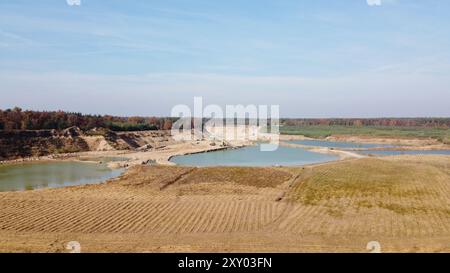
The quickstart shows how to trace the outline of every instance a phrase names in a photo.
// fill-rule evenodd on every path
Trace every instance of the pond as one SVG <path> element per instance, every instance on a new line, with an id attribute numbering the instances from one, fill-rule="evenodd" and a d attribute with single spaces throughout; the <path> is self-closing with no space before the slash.
<path id="1" fill-rule="evenodd" d="M 0 191 L 20 191 L 51 187 L 51 188 L 87 184 L 99 183 L 118 176 L 124 171 L 120 169 L 109 169 L 106 165 L 82 162 L 74 162 L 69 161 L 65 162 L 51 162 L 29 163 L 6 165 L 0 166 Z"/>
<path id="2" fill-rule="evenodd" d="M 350 149 L 357 148 L 391 148 L 395 147 L 393 145 L 385 144 L 371 144 L 367 143 L 347 142 L 336 141 L 316 140 L 292 140 L 287 143 L 296 144 L 310 146 L 324 147 L 331 148 L 346 148 Z"/>
<path id="3" fill-rule="evenodd" d="M 173 157 L 170 161 L 179 165 L 194 166 L 292 166 L 312 164 L 337 160 L 339 157 L 335 155 L 316 153 L 300 148 L 295 148 L 279 146 L 276 151 L 266 152 L 260 151 L 259 145 L 255 145 L 237 149 L 230 149 L 204 153 L 193 154 Z"/>
<path id="4" fill-rule="evenodd" d="M 358 151 L 358 153 L 368 155 L 372 154 L 373 155 L 389 156 L 392 155 L 450 155 L 450 150 L 402 150 L 404 151 L 396 150 L 367 150 L 365 151 Z"/>

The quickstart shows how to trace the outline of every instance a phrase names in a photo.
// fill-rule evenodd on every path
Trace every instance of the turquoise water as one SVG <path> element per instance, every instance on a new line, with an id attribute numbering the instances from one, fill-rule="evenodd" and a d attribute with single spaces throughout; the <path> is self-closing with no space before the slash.
<path id="1" fill-rule="evenodd" d="M 373 150 L 370 150 L 366 151 L 358 151 L 358 153 L 364 154 L 369 155 L 367 154 L 378 155 L 383 155 L 387 156 L 392 155 L 450 155 L 450 150 L 426 150 L 428 151 L 414 150 L 403 151 L 393 150 L 377 150 L 371 151 Z"/>
<path id="2" fill-rule="evenodd" d="M 29 163 L 8 165 L 0 166 L 0 191 L 20 191 L 51 187 L 51 188 L 58 187 L 98 183 L 102 182 L 120 175 L 124 171 L 119 169 L 113 170 L 102 164 L 97 164 L 81 162 L 45 162 L 40 163 Z"/>
<path id="3" fill-rule="evenodd" d="M 384 144 L 371 144 L 365 143 L 343 142 L 334 141 L 316 140 L 294 140 L 292 141 L 288 141 L 288 143 L 304 145 L 310 146 L 314 146 L 332 148 L 392 148 L 395 146 Z"/>
<path id="4" fill-rule="evenodd" d="M 275 165 L 285 166 L 304 165 L 337 160 L 339 156 L 311 152 L 304 149 L 298 148 L 284 147 L 280 146 L 276 151 L 266 152 L 261 152 L 259 146 L 249 146 L 244 148 L 216 151 L 212 152 L 195 154 L 173 157 L 170 161 L 179 165 L 196 166 L 277 166 Z"/>

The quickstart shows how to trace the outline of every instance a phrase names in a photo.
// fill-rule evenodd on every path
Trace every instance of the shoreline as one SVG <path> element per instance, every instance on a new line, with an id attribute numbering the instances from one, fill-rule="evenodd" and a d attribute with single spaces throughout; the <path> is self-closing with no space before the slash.
<path id="1" fill-rule="evenodd" d="M 339 159 L 335 161 L 337 161 L 352 158 L 364 158 L 368 156 L 361 155 L 350 151 L 349 151 L 324 147 L 316 146 L 312 146 L 297 144 L 289 143 L 285 142 L 281 142 L 280 145 L 281 146 L 295 148 L 300 148 L 308 151 L 325 154 L 338 155 Z"/>
<path id="2" fill-rule="evenodd" d="M 155 148 L 149 151 L 129 150 L 92 151 L 60 154 L 54 154 L 36 157 L 30 157 L 7 160 L 0 161 L 0 165 L 7 165 L 29 163 L 47 162 L 68 161 L 74 161 L 96 163 L 105 163 L 110 169 L 127 168 L 137 165 L 145 165 L 151 162 L 160 165 L 177 165 L 170 161 L 173 157 L 231 149 L 242 148 L 247 146 L 254 145 L 254 142 L 248 141 L 232 143 L 225 145 L 216 146 L 216 141 L 200 140 L 198 141 L 185 141 Z M 318 139 L 306 137 L 302 135 L 280 135 L 280 146 L 298 148 L 302 148 L 314 152 L 326 154 L 339 155 L 339 160 L 351 158 L 363 158 L 368 156 L 357 153 L 357 151 L 376 151 L 380 150 L 393 151 L 402 151 L 417 150 L 421 151 L 450 150 L 450 145 L 431 143 L 427 140 L 412 138 L 400 138 L 396 139 L 388 138 L 375 138 L 364 136 L 331 136 L 324 139 Z M 310 140 L 339 141 L 357 143 L 398 145 L 400 147 L 351 148 L 334 148 L 297 144 L 286 142 L 294 140 Z M 128 160 L 104 162 L 100 160 L 82 160 L 83 157 L 95 159 L 96 158 L 109 158 L 120 157 L 125 158 Z M 215 143 L 214 147 L 211 143 Z"/>

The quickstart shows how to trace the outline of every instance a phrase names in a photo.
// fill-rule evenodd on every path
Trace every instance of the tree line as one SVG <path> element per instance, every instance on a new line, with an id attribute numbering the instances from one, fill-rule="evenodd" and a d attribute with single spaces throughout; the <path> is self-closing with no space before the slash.
<path id="1" fill-rule="evenodd" d="M 419 127 L 438 128 L 442 128 L 446 129 L 450 128 L 450 118 L 367 118 L 363 119 L 353 118 L 336 118 L 334 119 L 281 119 L 280 122 L 282 125 L 289 126 L 335 126 L 367 126 L 390 127 Z"/>
<path id="2" fill-rule="evenodd" d="M 0 110 L 0 130 L 10 131 L 15 130 L 48 130 L 53 129 L 60 130 L 76 126 L 85 131 L 96 128 L 106 128 L 115 131 L 131 131 L 154 130 L 167 130 L 171 128 L 174 121 L 172 118 L 150 117 L 119 117 L 107 115 L 85 115 L 80 113 L 76 113 L 60 111 L 24 111 L 18 107 L 12 109 Z"/>
<path id="3" fill-rule="evenodd" d="M 59 111 L 32 111 L 28 110 L 24 111 L 18 107 L 12 109 L 0 110 L 0 130 L 46 130 L 53 129 L 60 130 L 75 126 L 85 131 L 95 128 L 106 128 L 115 131 L 132 131 L 155 130 L 169 130 L 178 118 L 158 117 L 120 117 L 108 115 L 87 115 L 78 113 Z M 281 119 L 280 124 L 286 126 L 369 126 L 392 127 L 411 127 L 450 128 L 450 118 L 369 118 L 363 119 L 351 118 L 311 119 L 305 119 L 296 118 L 292 119 Z"/>

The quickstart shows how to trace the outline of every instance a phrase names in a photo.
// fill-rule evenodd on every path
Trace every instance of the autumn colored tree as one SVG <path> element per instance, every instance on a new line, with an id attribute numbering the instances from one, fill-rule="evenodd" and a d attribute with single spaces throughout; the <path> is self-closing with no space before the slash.
<path id="1" fill-rule="evenodd" d="M 108 115 L 104 116 L 96 115 L 84 115 L 80 113 L 72 113 L 61 111 L 50 112 L 28 111 L 24 111 L 17 107 L 13 109 L 0 110 L 0 130 L 36 130 L 55 129 L 60 130 L 74 126 L 78 127 L 83 130 L 89 130 L 95 128 L 107 128 L 112 130 L 123 131 L 156 130 L 171 126 L 171 120 L 166 118 L 128 117 L 116 117 Z"/>
<path id="2" fill-rule="evenodd" d="M 177 119 L 173 118 L 147 117 L 118 117 L 107 115 L 103 116 L 97 115 L 84 115 L 80 113 L 75 113 L 60 111 L 46 112 L 48 111 L 23 111 L 19 106 L 12 109 L 0 110 L 0 130 L 36 130 L 55 129 L 60 130 L 74 126 L 86 131 L 95 128 L 105 128 L 116 131 L 166 130 L 171 129 L 173 122 Z M 314 126 L 318 125 L 327 126 L 373 126 L 396 127 L 418 127 L 439 128 L 450 129 L 450 118 L 385 118 L 363 119 L 321 119 L 281 119 L 281 125 L 292 126 Z"/>
<path id="3" fill-rule="evenodd" d="M 170 119 L 166 119 L 164 122 L 162 129 L 165 130 L 170 130 L 172 127 L 172 121 Z"/>

